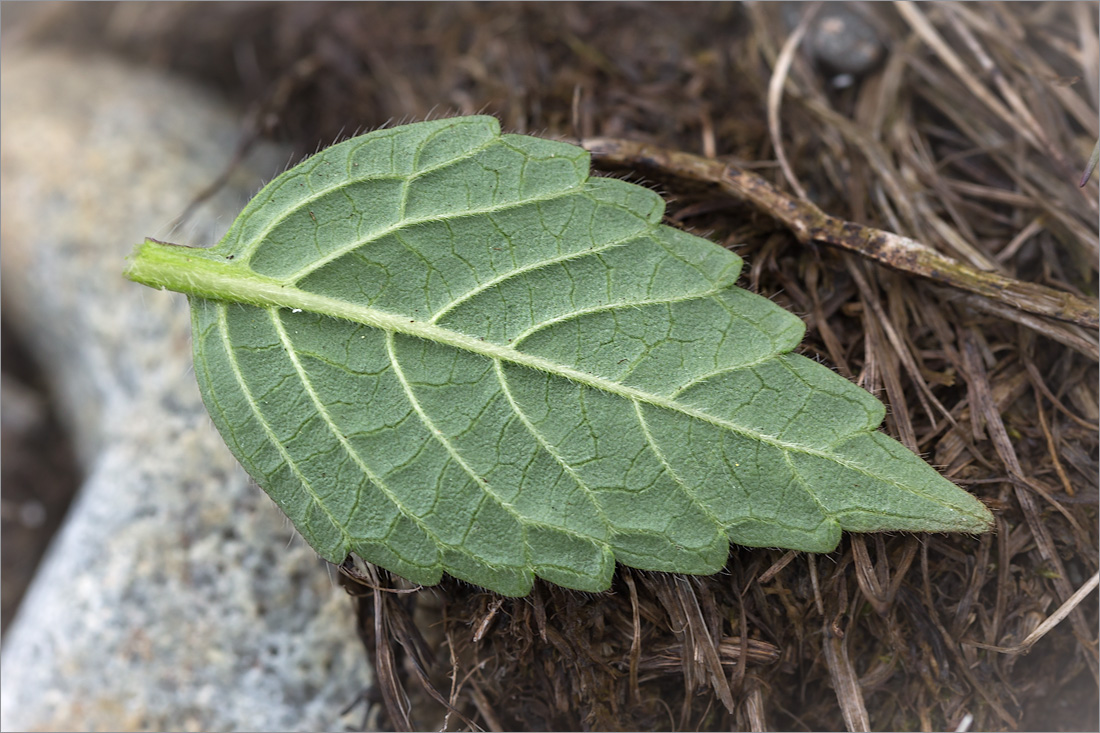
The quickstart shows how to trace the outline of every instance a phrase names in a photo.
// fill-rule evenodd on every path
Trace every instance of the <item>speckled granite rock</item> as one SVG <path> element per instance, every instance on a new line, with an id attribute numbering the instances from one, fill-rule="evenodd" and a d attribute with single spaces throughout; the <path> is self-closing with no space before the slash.
<path id="1" fill-rule="evenodd" d="M 236 464 L 204 413 L 191 371 L 186 302 L 178 295 L 155 292 L 121 279 L 124 258 L 145 234 L 175 241 L 212 242 L 226 228 L 250 194 L 287 161 L 285 152 L 266 150 L 255 158 L 177 234 L 166 230 L 168 224 L 227 164 L 238 135 L 235 112 L 189 84 L 105 60 L 4 48 L 2 90 L 2 292 L 6 311 L 44 364 L 75 437 L 87 479 L 2 645 L 0 725 L 6 730 L 335 730 L 355 722 L 363 708 L 342 719 L 340 713 L 367 685 L 369 672 L 355 632 L 351 604 L 326 567 Z"/>

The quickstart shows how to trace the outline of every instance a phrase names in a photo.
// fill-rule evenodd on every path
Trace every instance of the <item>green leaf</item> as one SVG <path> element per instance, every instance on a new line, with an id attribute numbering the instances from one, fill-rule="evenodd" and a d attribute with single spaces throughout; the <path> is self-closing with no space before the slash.
<path id="1" fill-rule="evenodd" d="M 875 398 L 823 366 L 791 352 L 805 333 L 800 319 L 736 285 L 742 259 L 717 245 L 661 224 L 664 203 L 653 191 L 618 180 L 589 177 L 589 155 L 573 145 L 501 133 L 491 116 L 422 122 L 371 133 L 335 145 L 276 178 L 250 202 L 217 247 L 198 250 L 148 241 L 139 247 L 126 274 L 135 281 L 187 293 L 192 306 L 195 371 L 205 404 L 231 450 L 324 559 L 339 563 L 351 552 L 421 584 L 435 584 L 444 572 L 509 596 L 528 593 L 534 574 L 572 589 L 608 589 L 616 560 L 638 569 L 713 574 L 726 563 L 729 542 L 823 552 L 836 548 L 842 530 L 987 531 L 992 519 L 983 505 L 877 429 L 885 410 Z"/>

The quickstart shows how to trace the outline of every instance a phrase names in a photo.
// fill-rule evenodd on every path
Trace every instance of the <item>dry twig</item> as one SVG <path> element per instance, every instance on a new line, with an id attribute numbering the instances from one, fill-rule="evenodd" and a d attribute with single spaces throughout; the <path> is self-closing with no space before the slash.
<path id="1" fill-rule="evenodd" d="M 1100 314 L 1096 305 L 1072 294 L 1037 284 L 1020 281 L 990 272 L 982 272 L 945 256 L 913 239 L 882 230 L 829 216 L 808 201 L 801 201 L 777 190 L 763 178 L 733 164 L 633 141 L 607 138 L 595 138 L 582 141 L 582 145 L 596 156 L 595 163 L 604 168 L 641 168 L 661 175 L 717 185 L 726 193 L 749 202 L 780 221 L 802 242 L 818 242 L 842 248 L 894 269 L 970 293 L 1024 312 L 1073 323 L 1094 330 L 1100 328 Z"/>

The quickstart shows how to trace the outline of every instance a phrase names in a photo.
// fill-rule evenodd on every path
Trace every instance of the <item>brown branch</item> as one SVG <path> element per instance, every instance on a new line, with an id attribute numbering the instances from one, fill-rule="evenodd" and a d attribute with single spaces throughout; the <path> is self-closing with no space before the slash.
<path id="1" fill-rule="evenodd" d="M 1100 314 L 1097 305 L 1075 295 L 1038 284 L 1020 281 L 994 273 L 977 270 L 950 258 L 915 240 L 890 232 L 829 216 L 811 203 L 782 193 L 762 178 L 729 163 L 633 141 L 605 138 L 591 138 L 582 141 L 583 148 L 594 154 L 594 162 L 601 167 L 645 168 L 666 176 L 718 185 L 726 193 L 752 203 L 787 226 L 802 243 L 814 241 L 848 250 L 899 271 L 980 296 L 1010 309 L 999 309 L 1002 314 L 1011 309 L 1071 323 L 1094 330 L 1100 329 Z M 1034 329 L 1035 319 L 1019 319 Z"/>

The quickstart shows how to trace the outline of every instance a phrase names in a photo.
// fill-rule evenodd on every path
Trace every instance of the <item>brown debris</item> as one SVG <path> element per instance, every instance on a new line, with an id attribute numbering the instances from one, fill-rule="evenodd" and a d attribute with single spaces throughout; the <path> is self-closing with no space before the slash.
<path id="1" fill-rule="evenodd" d="M 55 5 L 16 39 L 91 44 L 194 75 L 238 97 L 252 114 L 242 132 L 294 141 L 303 155 L 342 135 L 383 124 L 446 114 L 494 113 L 512 131 L 586 140 L 598 165 L 627 164 L 616 173 L 655 186 L 670 200 L 669 221 L 736 249 L 747 261 L 742 284 L 799 313 L 809 328 L 802 350 L 882 397 L 889 408 L 884 430 L 918 451 L 994 510 L 998 530 L 985 536 L 850 535 L 828 556 L 734 547 L 725 572 L 709 577 L 668 576 L 619 568 L 611 592 L 592 596 L 539 582 L 528 599 L 502 599 L 455 580 L 419 590 L 381 570 L 353 570 L 368 586 L 345 578 L 359 612 L 360 634 L 378 673 L 365 698 L 367 724 L 409 729 L 634 730 L 934 730 L 1097 729 L 1097 703 L 1098 441 L 1097 301 L 1100 240 L 1096 178 L 1077 186 L 1098 136 L 1096 3 L 965 3 L 847 5 L 880 36 L 882 63 L 843 87 L 798 48 L 775 73 L 795 23 L 782 18 L 785 4 L 121 4 Z"/>

